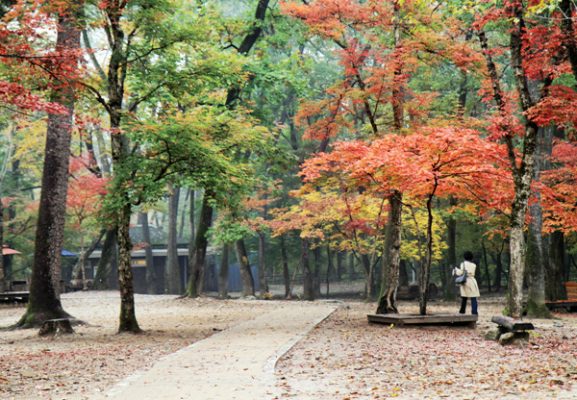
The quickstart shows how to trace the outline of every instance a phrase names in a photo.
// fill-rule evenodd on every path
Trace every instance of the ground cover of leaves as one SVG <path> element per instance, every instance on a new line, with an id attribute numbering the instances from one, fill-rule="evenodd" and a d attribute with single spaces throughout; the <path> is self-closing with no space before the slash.
<path id="1" fill-rule="evenodd" d="M 28 400 L 37 399 L 85 399 L 96 393 L 106 392 L 118 381 L 136 371 L 148 368 L 161 357 L 209 336 L 236 323 L 254 318 L 264 310 L 273 307 L 271 303 L 247 300 L 179 299 L 175 296 L 158 296 L 136 295 L 137 320 L 145 331 L 142 335 L 117 334 L 119 306 L 118 292 L 77 292 L 63 295 L 63 305 L 66 311 L 77 318 L 86 321 L 90 325 L 74 327 L 76 334 L 41 338 L 36 329 L 0 332 L 0 399 Z M 7 326 L 15 323 L 24 312 L 24 306 L 0 306 L 0 326 Z"/>
<path id="2" fill-rule="evenodd" d="M 527 344 L 522 346 L 503 347 L 496 342 L 484 339 L 484 333 L 496 326 L 490 322 L 491 315 L 499 315 L 504 306 L 501 301 L 482 302 L 480 306 L 481 316 L 476 329 L 439 327 L 405 328 L 367 323 L 366 314 L 374 312 L 375 304 L 347 303 L 321 324 L 279 361 L 276 372 L 282 392 L 281 399 L 326 399 L 337 400 L 401 398 L 406 399 L 577 399 L 577 319 L 575 314 L 557 314 L 557 320 L 532 320 L 537 328 Z M 457 304 L 431 303 L 429 313 L 455 312 Z M 405 313 L 418 313 L 416 303 L 402 303 L 400 312 Z"/>

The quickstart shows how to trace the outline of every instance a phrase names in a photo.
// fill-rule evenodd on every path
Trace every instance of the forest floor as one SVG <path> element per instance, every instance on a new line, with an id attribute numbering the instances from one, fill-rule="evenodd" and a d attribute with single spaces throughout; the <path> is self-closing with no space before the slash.
<path id="1" fill-rule="evenodd" d="M 502 314 L 502 299 L 481 299 L 479 308 L 480 316 L 476 329 L 449 327 L 398 327 L 367 323 L 367 314 L 374 313 L 375 304 L 348 302 L 316 328 L 279 361 L 276 370 L 277 377 L 283 390 L 281 398 L 302 400 L 323 399 L 347 400 L 368 399 L 523 399 L 539 400 L 560 399 L 577 399 L 577 314 L 558 314 L 551 320 L 531 319 L 536 328 L 527 344 L 520 346 L 501 346 L 497 342 L 486 340 L 483 335 L 497 326 L 490 322 L 491 316 Z M 458 308 L 457 303 L 431 302 L 428 308 L 430 313 L 455 312 Z M 400 313 L 418 313 L 418 306 L 413 302 L 401 302 Z"/>
<path id="2" fill-rule="evenodd" d="M 490 317 L 500 313 L 502 306 L 496 299 L 482 299 L 480 303 L 480 320 L 476 329 L 439 327 L 419 328 L 403 328 L 367 324 L 366 314 L 374 312 L 374 304 L 351 301 L 342 303 L 338 310 L 314 329 L 277 363 L 276 376 L 281 399 L 413 399 L 573 399 L 577 398 L 577 314 L 557 314 L 558 319 L 533 321 L 537 329 L 525 346 L 504 347 L 483 338 L 484 332 L 493 328 Z M 0 399 L 84 399 L 107 391 L 119 381 L 137 371 L 151 367 L 158 359 L 222 330 L 273 310 L 291 310 L 293 302 L 245 300 L 178 299 L 174 296 L 155 296 L 137 295 L 137 317 L 145 333 L 141 335 L 117 335 L 118 294 L 114 292 L 78 292 L 62 295 L 65 310 L 90 324 L 75 327 L 76 334 L 47 338 L 37 337 L 37 330 L 0 331 Z M 15 323 L 25 310 L 22 306 L 0 306 L 0 327 Z M 432 301 L 429 312 L 454 312 L 457 304 Z M 417 309 L 415 302 L 402 302 L 400 312 L 415 313 Z"/>

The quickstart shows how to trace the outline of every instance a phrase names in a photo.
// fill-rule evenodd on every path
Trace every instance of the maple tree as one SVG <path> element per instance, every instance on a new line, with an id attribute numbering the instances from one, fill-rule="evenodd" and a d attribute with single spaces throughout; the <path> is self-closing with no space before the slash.
<path id="1" fill-rule="evenodd" d="M 373 186 L 372 195 L 382 197 L 392 190 L 396 190 L 404 194 L 405 201 L 410 204 L 412 200 L 416 207 L 424 207 L 427 213 L 425 250 L 421 262 L 419 285 L 421 293 L 420 302 L 420 312 L 425 315 L 433 254 L 433 198 L 451 196 L 473 201 L 488 196 L 493 192 L 501 188 L 496 182 L 502 182 L 507 179 L 503 175 L 503 152 L 499 146 L 480 137 L 479 133 L 468 129 L 440 128 L 422 128 L 420 132 L 402 136 L 390 134 L 369 143 L 359 142 L 343 142 L 335 144 L 333 152 L 319 155 L 306 161 L 303 167 L 303 173 L 307 181 L 316 182 L 326 174 L 330 176 L 335 170 L 347 176 L 352 187 L 362 187 L 363 191 Z"/>
<path id="2" fill-rule="evenodd" d="M 80 31 L 77 18 L 77 7 L 65 2 L 41 13 L 49 20 L 55 13 L 57 36 L 53 54 L 50 59 L 51 65 L 47 69 L 54 72 L 51 79 L 51 98 L 59 107 L 48 111 L 48 118 L 41 193 L 30 288 L 30 298 L 26 311 L 16 325 L 22 327 L 38 326 L 48 319 L 70 317 L 62 308 L 59 295 L 61 251 L 63 244 L 64 223 L 67 193 L 68 169 L 76 90 L 76 81 L 78 77 L 80 57 Z"/>

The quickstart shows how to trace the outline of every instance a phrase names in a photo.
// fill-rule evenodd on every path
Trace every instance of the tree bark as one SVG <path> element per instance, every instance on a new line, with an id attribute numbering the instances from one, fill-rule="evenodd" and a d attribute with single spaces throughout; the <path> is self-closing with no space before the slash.
<path id="1" fill-rule="evenodd" d="M 224 243 L 222 249 L 222 257 L 221 261 L 219 274 L 218 279 L 218 284 L 219 298 L 224 299 L 229 298 L 228 291 L 229 267 L 229 259 L 230 247 L 228 243 Z"/>
<path id="2" fill-rule="evenodd" d="M 310 268 L 309 251 L 309 244 L 308 239 L 301 239 L 301 263 L 303 270 L 303 299 L 311 301 L 315 300 L 314 279 L 313 274 Z"/>
<path id="3" fill-rule="evenodd" d="M 550 247 L 549 251 L 550 257 L 546 278 L 546 295 L 547 299 L 552 301 L 564 299 L 564 287 L 563 287 L 565 264 L 565 240 L 563 232 L 559 231 L 554 231 L 550 237 Z"/>
<path id="4" fill-rule="evenodd" d="M 138 217 L 140 225 L 142 226 L 143 238 L 145 245 L 146 274 L 146 278 L 147 294 L 158 294 L 163 292 L 159 286 L 156 275 L 152 245 L 150 235 L 150 230 L 149 223 L 148 212 L 141 212 Z"/>
<path id="5" fill-rule="evenodd" d="M 527 267 L 528 271 L 528 286 L 529 286 L 526 312 L 528 316 L 537 318 L 550 317 L 551 315 L 545 304 L 545 271 L 549 260 L 544 251 L 544 240 L 542 235 L 543 227 L 543 217 L 541 203 L 541 194 L 537 188 L 534 194 L 537 200 L 529 206 L 529 210 L 531 217 L 531 221 L 529 226 L 528 239 Z M 543 169 L 543 145 L 545 129 L 539 129 L 541 134 L 537 144 L 534 174 L 534 180 L 539 182 L 542 167 Z"/>
<path id="6" fill-rule="evenodd" d="M 42 186 L 35 242 L 35 247 L 30 288 L 29 302 L 26 311 L 17 324 L 21 328 L 39 327 L 45 320 L 70 317 L 62 307 L 59 294 L 61 262 L 61 253 L 63 242 L 68 182 L 68 173 L 75 101 L 75 90 L 72 82 L 55 82 L 59 87 L 54 90 L 52 100 L 65 108 L 66 112 L 59 114 L 49 114 L 48 121 L 42 180 Z M 58 17 L 58 30 L 55 48 L 60 51 L 76 51 L 80 49 L 80 30 L 73 12 L 67 10 Z M 71 55 L 67 65 L 78 65 L 78 55 Z"/>
<path id="7" fill-rule="evenodd" d="M 177 232 L 178 212 L 180 189 L 178 188 L 173 188 L 172 193 L 169 198 L 169 212 L 168 235 L 166 269 L 166 292 L 170 294 L 182 294 L 182 289 L 180 273 L 180 268 L 178 260 Z"/>
<path id="8" fill-rule="evenodd" d="M 333 253 L 330 248 L 327 244 L 326 248 L 327 256 L 327 262 L 326 283 L 326 296 L 329 297 L 330 289 L 330 281 L 332 277 L 334 268 L 333 263 Z"/>
<path id="9" fill-rule="evenodd" d="M 242 297 L 255 296 L 254 281 L 251 269 L 249 260 L 244 241 L 242 240 L 237 240 L 235 244 L 237 256 L 240 267 L 240 272 L 242 283 Z"/>
<path id="10" fill-rule="evenodd" d="M 389 198 L 390 207 L 385 235 L 385 246 L 382 261 L 382 283 L 377 310 L 377 314 L 383 314 L 398 313 L 397 302 L 397 292 L 399 284 L 400 270 L 400 254 L 401 242 L 402 220 L 402 192 L 394 191 Z"/>
<path id="11" fill-rule="evenodd" d="M 125 199 L 125 204 L 118 214 L 118 226 L 117 230 L 119 249 L 119 269 L 118 273 L 121 303 L 121 307 L 119 321 L 119 332 L 126 332 L 137 333 L 141 331 L 136 319 L 135 311 L 132 268 L 131 261 L 131 255 L 132 245 L 129 232 L 131 211 L 131 206 L 127 199 Z"/>
<path id="12" fill-rule="evenodd" d="M 258 259 L 259 269 L 258 273 L 259 277 L 259 290 L 261 298 L 265 297 L 269 290 L 267 281 L 266 276 L 266 238 L 264 232 L 258 232 Z"/>
<path id="13" fill-rule="evenodd" d="M 340 282 L 342 278 L 344 265 L 343 267 L 343 253 L 337 250 L 336 255 L 336 280 Z"/>
<path id="14" fill-rule="evenodd" d="M 443 265 L 444 287 L 444 296 L 446 300 L 454 300 L 456 296 L 456 290 L 452 277 L 452 271 L 457 265 L 457 255 L 456 251 L 457 241 L 457 220 L 451 215 L 448 220 L 447 225 L 447 265 Z M 456 206 L 457 202 L 455 198 L 451 197 L 449 200 L 449 206 Z"/>
<path id="15" fill-rule="evenodd" d="M 99 261 L 94 279 L 94 288 L 98 290 L 105 290 L 111 287 L 109 283 L 111 279 L 112 271 L 115 267 L 113 269 L 113 264 L 117 264 L 117 235 L 116 228 L 114 227 L 108 230 L 107 229 L 101 252 L 101 257 Z"/>
<path id="16" fill-rule="evenodd" d="M 488 292 L 491 292 L 491 278 L 489 270 L 489 266 L 487 252 L 484 239 L 483 238 L 481 242 L 482 248 L 482 253 L 483 261 L 485 269 L 485 273 L 487 284 L 487 288 Z"/>
<path id="17" fill-rule="evenodd" d="M 189 269 L 190 273 L 187 290 L 187 297 L 197 297 L 201 295 L 203 291 L 204 281 L 204 273 L 208 241 L 208 231 L 212 223 L 213 209 L 210 202 L 213 193 L 205 191 L 201 208 L 196 235 L 194 248 L 189 253 Z"/>
<path id="18" fill-rule="evenodd" d="M 421 264 L 419 284 L 420 291 L 419 302 L 419 311 L 421 315 L 426 315 L 427 309 L 427 305 L 429 294 L 430 273 L 431 269 L 433 249 L 433 243 L 432 228 L 433 224 L 432 203 L 438 183 L 435 177 L 434 187 L 428 198 L 426 207 L 427 209 L 427 234 L 426 253 L 424 262 Z"/>
<path id="19" fill-rule="evenodd" d="M 284 295 L 285 299 L 292 299 L 291 290 L 291 283 L 289 267 L 285 239 L 284 235 L 280 237 L 280 246 L 282 263 L 283 271 L 283 278 L 285 289 Z"/>
<path id="20" fill-rule="evenodd" d="M 509 277 L 508 313 L 514 318 L 520 318 L 522 314 L 523 285 L 526 251 L 526 245 L 523 232 L 525 224 L 525 219 L 528 207 L 528 202 L 531 192 L 531 183 L 533 179 L 538 126 L 531 120 L 526 118 L 521 164 L 518 168 L 515 160 L 511 161 L 514 173 L 515 191 L 515 196 L 512 207 L 510 234 L 510 251 L 511 261 Z M 522 36 L 525 28 L 523 4 L 515 2 L 510 8 L 515 17 L 510 34 L 511 62 L 515 78 L 516 86 L 522 110 L 526 113 L 533 106 L 527 80 L 522 62 Z"/>
<path id="21" fill-rule="evenodd" d="M 355 271 L 355 258 L 353 253 L 351 252 L 349 255 L 348 270 L 349 280 L 353 280 L 354 279 L 356 274 Z"/>
<path id="22" fill-rule="evenodd" d="M 3 245 L 4 241 L 4 206 L 2 201 L 1 192 L 0 190 L 0 293 L 5 292 L 7 287 L 6 280 L 6 275 L 4 267 Z"/>
<path id="23" fill-rule="evenodd" d="M 320 277 L 321 273 L 320 274 L 321 268 L 321 251 L 318 243 L 313 250 L 313 260 L 314 264 L 313 277 L 313 283 L 315 295 L 315 298 L 319 298 L 321 295 L 321 281 Z"/>

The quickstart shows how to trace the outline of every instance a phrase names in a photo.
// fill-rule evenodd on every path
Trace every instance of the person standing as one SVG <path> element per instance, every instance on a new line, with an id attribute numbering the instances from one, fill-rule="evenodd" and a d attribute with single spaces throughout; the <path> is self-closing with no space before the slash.
<path id="1" fill-rule="evenodd" d="M 453 274 L 457 276 L 462 276 L 466 272 L 466 281 L 459 285 L 460 289 L 461 305 L 459 313 L 464 314 L 466 309 L 467 299 L 471 297 L 471 313 L 478 316 L 478 304 L 477 299 L 480 295 L 478 284 L 475 278 L 476 265 L 473 261 L 473 255 L 471 251 L 466 251 L 463 256 L 464 260 L 459 267 L 454 269 Z"/>

